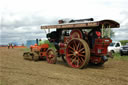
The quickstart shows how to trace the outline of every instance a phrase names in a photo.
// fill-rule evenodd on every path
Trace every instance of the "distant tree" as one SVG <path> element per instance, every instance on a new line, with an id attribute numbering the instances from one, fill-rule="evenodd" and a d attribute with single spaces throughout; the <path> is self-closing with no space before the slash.
<path id="1" fill-rule="evenodd" d="M 120 40 L 120 41 L 122 45 L 126 45 L 127 42 L 128 44 L 128 40 Z"/>
<path id="2" fill-rule="evenodd" d="M 105 29 L 103 30 L 104 32 L 104 36 L 107 37 L 108 37 L 109 29 Z M 111 29 L 110 30 L 110 38 L 114 37 L 115 36 L 115 32 Z"/>
<path id="3" fill-rule="evenodd" d="M 115 32 L 111 29 L 110 30 L 110 36 L 111 38 L 115 36 Z"/>

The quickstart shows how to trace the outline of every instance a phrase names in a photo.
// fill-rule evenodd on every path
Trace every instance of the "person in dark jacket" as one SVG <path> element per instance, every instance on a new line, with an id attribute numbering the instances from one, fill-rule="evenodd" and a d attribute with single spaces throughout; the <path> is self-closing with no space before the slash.
<path id="1" fill-rule="evenodd" d="M 94 28 L 88 33 L 90 44 L 90 48 L 94 48 L 93 47 L 95 43 L 95 39 L 96 39 L 101 36 L 101 29 L 99 28 Z"/>

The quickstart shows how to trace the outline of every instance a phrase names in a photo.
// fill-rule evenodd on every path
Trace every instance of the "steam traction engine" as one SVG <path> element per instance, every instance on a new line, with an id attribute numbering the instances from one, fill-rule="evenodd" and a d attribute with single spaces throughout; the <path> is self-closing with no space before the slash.
<path id="1" fill-rule="evenodd" d="M 108 45 L 113 41 L 110 38 L 110 28 L 118 28 L 120 24 L 112 20 L 92 21 L 94 20 L 92 18 L 90 19 L 76 20 L 72 20 L 68 23 L 64 23 L 64 21 L 63 20 L 59 20 L 59 25 L 53 25 L 45 26 L 41 26 L 41 29 L 48 29 L 56 28 L 56 31 L 54 31 L 50 33 L 47 34 L 47 37 L 52 44 L 53 42 L 57 50 L 56 51 L 52 50 L 52 49 L 47 52 L 47 56 L 48 62 L 56 63 L 56 60 L 55 60 L 57 56 L 61 56 L 64 61 L 66 60 L 66 61 L 69 65 L 70 66 L 74 68 L 84 68 L 82 67 L 87 66 L 88 63 L 91 63 L 99 65 L 105 64 L 103 63 L 108 60 L 107 55 L 107 49 Z M 88 30 L 91 30 L 89 33 Z M 109 31 L 104 31 L 107 30 Z M 109 33 L 104 33 L 107 32 Z M 108 35 L 105 35 L 106 34 Z"/>
<path id="2" fill-rule="evenodd" d="M 57 57 L 62 57 L 62 59 L 68 63 L 68 65 L 74 68 L 82 68 L 88 65 L 88 63 L 92 63 L 98 65 L 102 65 L 108 60 L 107 53 L 107 49 L 108 45 L 113 41 L 110 38 L 110 28 L 117 28 L 121 25 L 115 21 L 111 20 L 109 20 L 93 21 L 92 17 L 91 19 L 73 20 L 72 20 L 67 23 L 63 23 L 66 21 L 60 20 L 59 19 L 59 24 L 57 25 L 41 26 L 41 29 L 48 29 L 48 30 L 52 29 L 56 29 L 56 31 L 49 32 L 47 35 L 47 37 L 50 43 L 53 43 L 56 49 L 56 50 L 51 48 L 47 50 L 46 54 L 46 58 L 48 62 L 53 64 L 56 63 Z"/>

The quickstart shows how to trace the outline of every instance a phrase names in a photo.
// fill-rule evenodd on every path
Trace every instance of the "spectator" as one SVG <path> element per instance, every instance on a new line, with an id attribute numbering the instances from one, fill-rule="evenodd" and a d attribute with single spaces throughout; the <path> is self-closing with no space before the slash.
<path id="1" fill-rule="evenodd" d="M 10 43 L 8 43 L 8 50 L 10 47 Z"/>
<path id="2" fill-rule="evenodd" d="M 40 38 L 39 40 L 39 45 L 44 44 L 44 40 L 43 42 Z"/>
<path id="3" fill-rule="evenodd" d="M 14 44 L 12 44 L 12 48 L 14 48 Z"/>

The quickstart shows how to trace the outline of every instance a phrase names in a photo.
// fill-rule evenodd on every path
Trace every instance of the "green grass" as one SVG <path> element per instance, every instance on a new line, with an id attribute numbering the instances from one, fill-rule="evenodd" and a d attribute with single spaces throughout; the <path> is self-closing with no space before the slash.
<path id="1" fill-rule="evenodd" d="M 25 52 L 29 52 L 30 50 L 30 48 L 21 48 L 20 50 Z"/>
<path id="2" fill-rule="evenodd" d="M 30 51 L 30 48 L 24 48 L 24 51 Z"/>
<path id="3" fill-rule="evenodd" d="M 128 55 L 125 55 L 121 56 L 120 53 L 114 53 L 113 56 L 114 54 L 114 59 L 117 60 L 128 60 Z"/>

